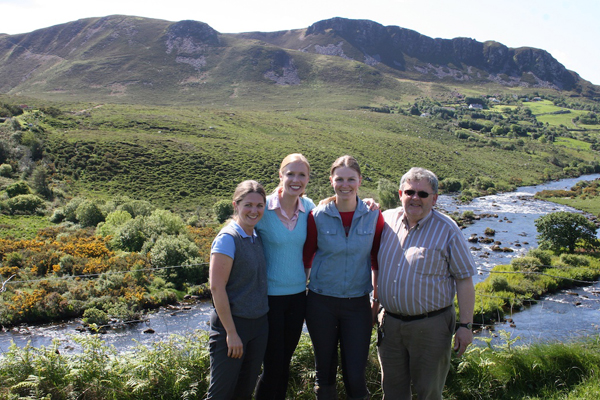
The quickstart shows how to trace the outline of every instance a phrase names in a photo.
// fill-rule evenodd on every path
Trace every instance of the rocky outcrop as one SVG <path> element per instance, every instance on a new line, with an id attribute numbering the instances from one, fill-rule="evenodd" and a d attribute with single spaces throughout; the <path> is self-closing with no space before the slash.
<path id="1" fill-rule="evenodd" d="M 395 26 L 385 26 L 371 21 L 334 18 L 315 23 L 306 30 L 304 41 L 310 41 L 313 37 L 319 44 L 312 47 L 307 46 L 302 50 L 318 52 L 323 46 L 321 37 L 326 34 L 334 41 L 329 45 L 336 46 L 338 52 L 346 57 L 353 52 L 347 48 L 352 47 L 362 53 L 362 59 L 355 57 L 355 61 L 375 60 L 395 69 L 403 71 L 411 71 L 442 78 L 449 76 L 461 81 L 468 77 L 473 80 L 482 78 L 509 85 L 550 86 L 559 89 L 571 90 L 576 84 L 579 76 L 569 71 L 545 50 L 530 48 L 512 49 L 493 41 L 482 43 L 470 38 L 457 38 L 451 39 L 431 38 L 415 31 Z M 340 48 L 339 44 L 340 38 L 346 44 L 345 48 Z"/>
<path id="2" fill-rule="evenodd" d="M 398 26 L 384 26 L 373 21 L 336 18 L 317 22 L 308 28 L 269 33 L 257 32 L 234 34 L 221 34 L 205 23 L 189 20 L 174 22 L 129 16 L 114 15 L 105 17 L 83 19 L 17 35 L 0 35 L 0 92 L 9 94 L 94 97 L 94 95 L 147 97 L 144 91 L 153 90 L 205 91 L 242 82 L 252 82 L 256 84 L 299 85 L 312 81 L 333 86 L 358 84 L 376 89 L 385 79 L 390 84 L 399 78 L 429 81 L 495 83 L 509 86 L 514 85 L 572 90 L 590 97 L 597 96 L 597 88 L 567 69 L 544 50 L 529 48 L 512 49 L 493 41 L 482 43 L 470 38 L 435 39 Z M 364 63 L 360 68 L 335 61 L 336 74 L 312 55 L 329 56 Z"/>

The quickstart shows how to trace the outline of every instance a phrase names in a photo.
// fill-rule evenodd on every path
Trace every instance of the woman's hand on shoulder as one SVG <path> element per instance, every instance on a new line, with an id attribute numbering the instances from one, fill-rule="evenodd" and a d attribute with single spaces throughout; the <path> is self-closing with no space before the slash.
<path id="1" fill-rule="evenodd" d="M 375 200 L 371 198 L 366 198 L 368 199 L 363 199 L 363 203 L 367 206 L 370 211 L 373 211 L 380 210 L 380 206 L 379 203 L 375 202 Z"/>

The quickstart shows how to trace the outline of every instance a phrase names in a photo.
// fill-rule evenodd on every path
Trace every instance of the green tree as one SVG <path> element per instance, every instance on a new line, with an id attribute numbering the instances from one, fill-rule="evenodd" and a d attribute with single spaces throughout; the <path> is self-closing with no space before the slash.
<path id="1" fill-rule="evenodd" d="M 100 223 L 104 221 L 105 218 L 98 206 L 93 202 L 89 200 L 84 200 L 77 208 L 75 213 L 76 217 L 80 224 L 84 227 L 94 227 Z"/>
<path id="2" fill-rule="evenodd" d="M 459 192 L 460 191 L 462 187 L 462 183 L 459 179 L 453 178 L 446 178 L 441 181 L 439 186 L 442 189 L 446 192 L 449 193 Z"/>
<path id="3" fill-rule="evenodd" d="M 126 222 L 117 228 L 115 235 L 111 244 L 115 247 L 126 251 L 135 252 L 139 252 L 142 248 L 146 240 L 145 227 L 145 218 L 140 216 L 126 221 Z"/>
<path id="4" fill-rule="evenodd" d="M 39 166 L 34 169 L 32 176 L 32 187 L 36 193 L 45 198 L 48 199 L 52 196 L 52 192 L 48 184 L 48 172 L 46 166 Z"/>
<path id="5" fill-rule="evenodd" d="M 128 221 L 132 219 L 132 216 L 128 212 L 120 210 L 116 210 L 108 214 L 105 219 L 105 222 L 102 222 L 97 225 L 96 233 L 102 236 L 114 236 L 118 228 L 123 225 Z"/>
<path id="6" fill-rule="evenodd" d="M 27 183 L 23 181 L 19 181 L 19 182 L 14 183 L 6 187 L 6 191 L 7 195 L 11 198 L 20 195 L 30 194 L 30 189 Z"/>
<path id="7" fill-rule="evenodd" d="M 85 200 L 84 198 L 76 197 L 74 198 L 73 198 L 64 206 L 63 210 L 64 214 L 64 218 L 68 221 L 76 223 L 77 222 L 76 211 L 80 204 L 82 204 Z"/>
<path id="8" fill-rule="evenodd" d="M 195 283 L 203 283 L 197 279 L 201 277 L 201 262 L 197 245 L 184 235 L 172 235 L 164 234 L 159 236 L 149 252 L 152 267 L 162 269 L 157 274 L 164 278 L 169 282 L 175 284 L 176 288 L 181 289 L 186 282 Z"/>
<path id="9" fill-rule="evenodd" d="M 568 252 L 573 253 L 578 244 L 586 247 L 597 246 L 597 240 L 596 235 L 597 227 L 582 214 L 562 211 L 542 216 L 535 220 L 535 225 L 537 229 L 540 248 L 548 248 L 557 252 L 561 252 L 565 248 Z"/>
<path id="10" fill-rule="evenodd" d="M 37 212 L 41 209 L 45 202 L 40 198 L 32 194 L 24 194 L 22 195 L 18 195 L 7 200 L 6 204 L 12 214 L 18 213 L 29 214 L 33 214 Z"/>
<path id="11" fill-rule="evenodd" d="M 128 212 L 132 217 L 143 216 L 148 216 L 153 212 L 154 208 L 150 202 L 143 200 L 132 200 L 124 203 L 118 206 L 118 209 Z"/>
<path id="12" fill-rule="evenodd" d="M 219 200 L 213 207 L 214 211 L 218 221 L 221 223 L 225 222 L 233 213 L 233 206 L 231 200 Z"/>
<path id="13" fill-rule="evenodd" d="M 6 177 L 10 177 L 12 175 L 13 171 L 12 166 L 9 164 L 1 164 L 0 167 L 0 176 Z"/>
<path id="14" fill-rule="evenodd" d="M 399 206 L 399 197 L 398 186 L 386 179 L 382 179 L 378 181 L 378 193 L 380 204 L 383 210 L 388 209 L 394 208 Z"/>

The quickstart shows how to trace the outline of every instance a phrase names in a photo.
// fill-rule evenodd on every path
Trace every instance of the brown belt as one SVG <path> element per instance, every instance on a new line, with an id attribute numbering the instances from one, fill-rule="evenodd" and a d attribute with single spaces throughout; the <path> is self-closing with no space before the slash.
<path id="1" fill-rule="evenodd" d="M 430 312 L 418 315 L 404 315 L 392 313 L 386 310 L 385 314 L 405 322 L 423 319 L 436 316 L 450 309 L 453 305 L 449 305 L 449 306 Z"/>

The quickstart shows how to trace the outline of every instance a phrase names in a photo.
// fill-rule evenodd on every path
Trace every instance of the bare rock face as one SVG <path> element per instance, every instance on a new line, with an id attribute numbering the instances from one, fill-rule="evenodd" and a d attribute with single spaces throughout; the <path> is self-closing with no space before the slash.
<path id="1" fill-rule="evenodd" d="M 203 52 L 208 46 L 220 46 L 219 33 L 205 23 L 187 20 L 174 23 L 168 27 L 166 34 L 166 39 L 165 43 L 168 54 L 175 50 L 179 54 L 193 55 L 199 52 Z"/>
<path id="2" fill-rule="evenodd" d="M 167 55 L 173 52 L 178 55 L 175 60 L 178 63 L 191 65 L 197 72 L 207 65 L 206 52 L 210 46 L 220 46 L 219 33 L 205 23 L 194 21 L 180 21 L 169 26 L 167 30 L 165 43 Z"/>
<path id="3" fill-rule="evenodd" d="M 279 85 L 298 85 L 301 83 L 297 68 L 292 57 L 290 57 L 288 53 L 284 51 L 278 51 L 271 57 L 271 69 L 266 72 L 264 76 Z"/>
<path id="4" fill-rule="evenodd" d="M 334 41 L 325 46 L 321 42 L 311 50 L 308 46 L 304 50 L 319 52 L 324 48 L 335 49 L 337 55 L 348 57 L 352 53 L 350 46 L 363 53 L 363 58 L 352 57 L 357 61 L 369 60 L 372 66 L 374 60 L 393 68 L 405 71 L 414 71 L 435 76 L 439 78 L 452 77 L 457 80 L 476 79 L 484 78 L 507 85 L 525 85 L 541 87 L 551 87 L 567 90 L 571 89 L 577 84 L 578 76 L 569 71 L 545 50 L 530 48 L 511 49 L 500 43 L 492 41 L 482 43 L 470 38 L 434 39 L 411 30 L 395 26 L 384 26 L 372 21 L 335 18 L 314 23 L 305 31 L 306 38 L 328 35 Z M 343 39 L 344 46 L 340 46 L 339 38 Z"/>

